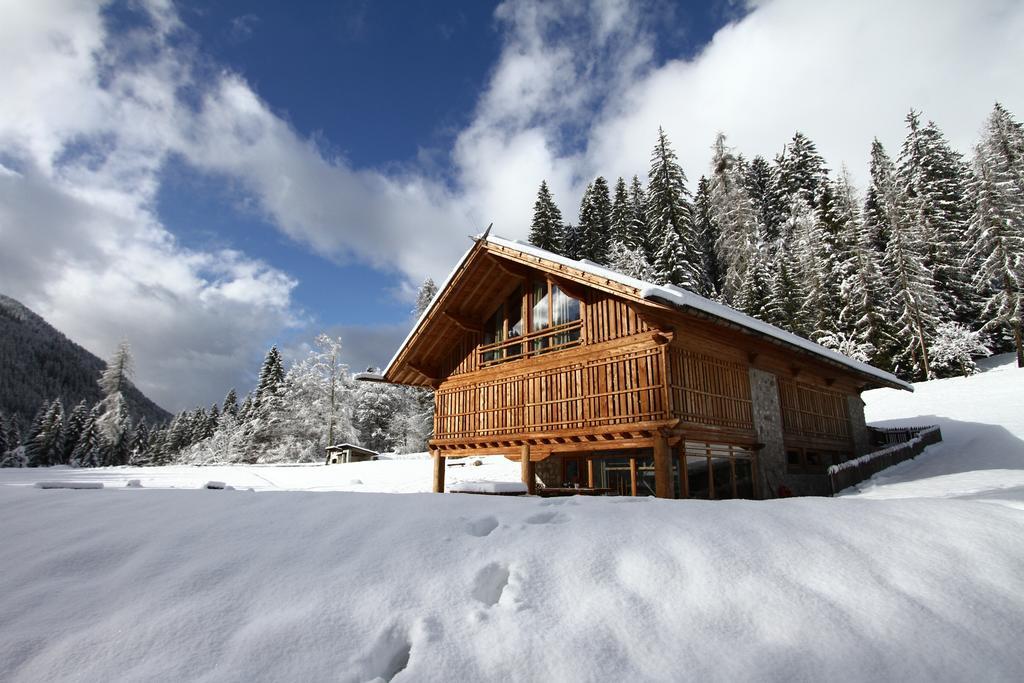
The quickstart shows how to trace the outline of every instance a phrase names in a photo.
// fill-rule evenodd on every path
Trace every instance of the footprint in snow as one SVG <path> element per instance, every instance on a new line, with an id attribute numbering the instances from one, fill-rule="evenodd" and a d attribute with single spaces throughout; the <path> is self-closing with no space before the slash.
<path id="1" fill-rule="evenodd" d="M 484 537 L 489 535 L 500 525 L 496 518 L 490 516 L 471 521 L 467 525 L 467 533 L 476 537 Z"/>

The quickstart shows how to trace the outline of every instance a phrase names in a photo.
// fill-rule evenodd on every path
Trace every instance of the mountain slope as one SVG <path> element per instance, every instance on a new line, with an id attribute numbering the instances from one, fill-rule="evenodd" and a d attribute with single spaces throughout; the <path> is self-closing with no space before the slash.
<path id="1" fill-rule="evenodd" d="M 91 405 L 102 397 L 97 382 L 105 362 L 69 339 L 39 316 L 14 299 L 0 295 L 0 411 L 13 418 L 24 428 L 30 422 L 43 401 L 61 397 L 68 409 L 84 398 Z M 150 425 L 170 420 L 170 414 L 132 386 L 125 395 L 133 421 L 143 416 Z"/>

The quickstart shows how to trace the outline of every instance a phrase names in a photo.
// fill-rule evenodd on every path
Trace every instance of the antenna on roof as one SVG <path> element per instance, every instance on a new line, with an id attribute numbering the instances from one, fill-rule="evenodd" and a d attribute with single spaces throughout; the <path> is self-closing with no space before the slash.
<path id="1" fill-rule="evenodd" d="M 474 236 L 470 236 L 471 239 L 475 241 L 480 241 L 478 240 L 486 241 L 491 230 L 493 226 L 493 223 L 491 223 L 482 234 Z"/>

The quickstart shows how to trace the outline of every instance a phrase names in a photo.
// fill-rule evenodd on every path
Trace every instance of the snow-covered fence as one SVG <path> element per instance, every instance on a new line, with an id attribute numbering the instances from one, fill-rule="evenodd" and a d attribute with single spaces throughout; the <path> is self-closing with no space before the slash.
<path id="1" fill-rule="evenodd" d="M 938 426 L 902 428 L 887 430 L 872 429 L 877 435 L 880 431 L 888 440 L 881 442 L 894 444 L 840 464 L 829 467 L 828 474 L 833 495 L 842 490 L 859 483 L 885 469 L 917 456 L 928 446 L 942 440 L 941 432 Z"/>
<path id="2" fill-rule="evenodd" d="M 902 427 L 883 428 L 881 427 L 867 427 L 871 435 L 871 440 L 874 445 L 879 447 L 908 442 L 916 437 L 923 432 L 931 428 L 931 426 L 904 426 Z"/>

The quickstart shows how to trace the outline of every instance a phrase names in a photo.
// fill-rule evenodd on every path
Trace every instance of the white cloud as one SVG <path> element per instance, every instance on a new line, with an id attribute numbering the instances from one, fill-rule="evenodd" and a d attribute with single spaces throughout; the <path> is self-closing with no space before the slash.
<path id="1" fill-rule="evenodd" d="M 723 129 L 738 150 L 772 156 L 798 128 L 812 137 L 834 167 L 845 161 L 862 178 L 870 140 L 877 135 L 895 152 L 903 133 L 902 118 L 912 105 L 939 123 L 955 145 L 967 153 L 990 106 L 997 99 L 1024 116 L 1019 70 L 1024 61 L 1024 6 L 1014 0 L 866 2 L 766 0 L 720 31 L 694 59 L 656 63 L 653 23 L 663 17 L 650 2 L 507 0 L 495 13 L 503 47 L 467 127 L 454 138 L 448 183 L 410 165 L 401 173 L 355 168 L 300 135 L 238 74 L 215 70 L 167 2 L 148 2 L 150 29 L 111 36 L 96 6 L 56 0 L 33 3 L 0 0 L 0 90 L 6 94 L 0 113 L 0 240 L 0 289 L 24 300 L 92 349 L 102 353 L 124 334 L 134 338 L 144 388 L 173 407 L 217 394 L 236 381 L 269 339 L 298 316 L 289 297 L 296 278 L 234 251 L 198 252 L 185 249 L 162 226 L 154 208 L 164 162 L 172 154 L 205 173 L 221 174 L 247 191 L 252 204 L 285 234 L 328 258 L 357 260 L 396 271 L 410 281 L 443 276 L 467 243 L 464 236 L 494 221 L 497 233 L 525 237 L 537 184 L 546 177 L 569 220 L 574 220 L 581 187 L 595 175 L 644 175 L 657 126 L 665 126 L 692 181 L 704 171 L 715 132 Z"/>

